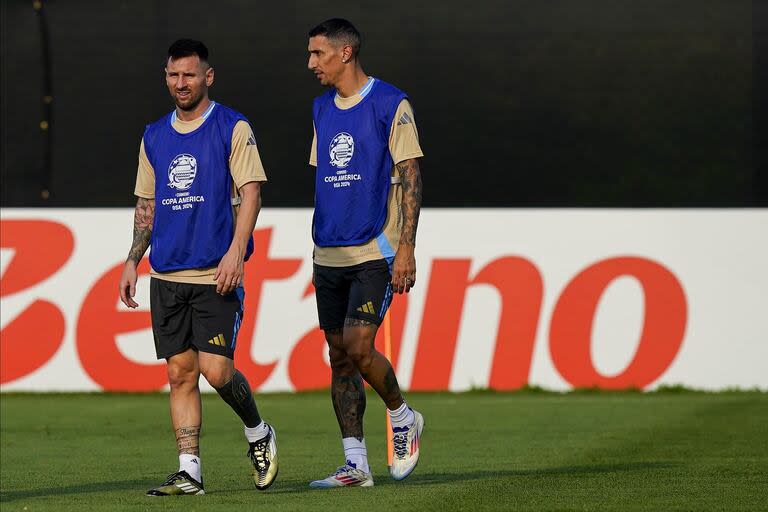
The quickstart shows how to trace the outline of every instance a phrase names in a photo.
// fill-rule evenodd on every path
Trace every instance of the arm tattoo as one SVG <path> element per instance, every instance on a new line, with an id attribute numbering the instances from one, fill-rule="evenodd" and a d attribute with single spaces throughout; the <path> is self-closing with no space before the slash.
<path id="1" fill-rule="evenodd" d="M 414 158 L 401 162 L 396 165 L 400 178 L 403 194 L 403 202 L 404 220 L 401 233 L 400 242 L 415 246 L 418 221 L 422 200 L 422 182 L 418 160 Z"/>
<path id="2" fill-rule="evenodd" d="M 138 265 L 140 261 L 150 244 L 155 208 L 155 200 L 151 199 L 139 198 L 136 206 L 134 222 L 133 239 L 132 245 L 127 260 L 132 261 Z"/>
<path id="3" fill-rule="evenodd" d="M 363 417 L 366 406 L 366 397 L 361 375 L 357 372 L 352 376 L 344 376 L 334 374 L 332 378 L 332 397 L 334 409 L 342 433 L 342 437 L 354 437 L 361 441 L 363 438 Z"/>
<path id="4" fill-rule="evenodd" d="M 175 431 L 178 453 L 181 454 L 188 454 L 199 455 L 199 444 L 200 426 L 189 426 L 187 427 L 181 427 Z"/>

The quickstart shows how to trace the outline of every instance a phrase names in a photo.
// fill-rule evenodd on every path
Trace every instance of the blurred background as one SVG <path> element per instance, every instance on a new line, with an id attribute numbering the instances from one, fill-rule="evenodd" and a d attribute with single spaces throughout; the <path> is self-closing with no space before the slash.
<path id="1" fill-rule="evenodd" d="M 424 207 L 419 226 L 419 287 L 393 305 L 393 355 L 401 384 L 416 390 L 516 389 L 529 384 L 556 390 L 589 387 L 650 389 L 676 384 L 709 389 L 768 387 L 762 362 L 766 357 L 765 291 L 768 287 L 768 199 L 765 166 L 765 92 L 766 2 L 710 0 L 590 0 L 441 2 L 323 3 L 304 1 L 256 4 L 245 0 L 96 2 L 80 0 L 20 1 L 2 1 L 2 292 L 2 390 L 120 390 L 125 385 L 119 376 L 147 372 L 152 378 L 132 380 L 129 389 L 162 389 L 167 380 L 151 344 L 146 275 L 138 283 L 140 310 L 128 311 L 118 303 L 115 286 L 130 240 L 138 150 L 144 127 L 173 109 L 162 73 L 169 44 L 179 38 L 197 38 L 207 43 L 216 75 L 211 97 L 244 113 L 252 123 L 269 179 L 256 232 L 257 253 L 247 265 L 248 316 L 237 358 L 255 388 L 270 391 L 311 389 L 328 385 L 327 356 L 311 288 L 311 214 L 314 180 L 308 159 L 312 137 L 311 100 L 324 91 L 307 68 L 307 31 L 318 23 L 335 15 L 352 20 L 363 34 L 362 61 L 365 71 L 410 93 L 423 147 Z M 33 354 L 25 342 L 32 336 L 38 341 Z"/>
<path id="2" fill-rule="evenodd" d="M 217 75 L 211 97 L 244 113 L 252 123 L 270 182 L 263 199 L 266 207 L 309 207 L 314 199 L 307 161 L 312 137 L 311 100 L 323 91 L 306 67 L 307 30 L 333 15 L 351 19 L 363 34 L 362 64 L 367 73 L 395 84 L 411 94 L 426 158 L 423 164 L 426 207 L 748 207 L 768 204 L 765 176 L 758 161 L 759 111 L 764 104 L 765 66 L 758 48 L 765 47 L 766 33 L 757 22 L 766 2 L 707 0 L 596 0 L 531 2 L 520 0 L 361 3 L 337 2 L 332 10 L 322 3 L 306 1 L 255 3 L 237 0 L 202 3 L 174 1 L 100 2 L 77 0 L 2 1 L 2 206 L 132 206 L 138 147 L 144 126 L 173 108 L 164 84 L 163 65 L 168 44 L 181 36 L 204 40 Z"/>

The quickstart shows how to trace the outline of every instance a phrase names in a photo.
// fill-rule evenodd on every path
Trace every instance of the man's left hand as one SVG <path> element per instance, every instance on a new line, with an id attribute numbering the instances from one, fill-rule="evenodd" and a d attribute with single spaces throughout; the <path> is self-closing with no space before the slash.
<path id="1" fill-rule="evenodd" d="M 415 286 L 416 278 L 416 264 L 414 252 L 414 246 L 401 243 L 394 258 L 391 284 L 394 292 L 401 294 L 404 292 L 407 293 Z"/>
<path id="2" fill-rule="evenodd" d="M 225 295 L 233 291 L 241 283 L 243 276 L 243 255 L 237 250 L 230 248 L 221 260 L 214 275 L 214 280 L 216 283 L 216 292 L 222 295 Z"/>

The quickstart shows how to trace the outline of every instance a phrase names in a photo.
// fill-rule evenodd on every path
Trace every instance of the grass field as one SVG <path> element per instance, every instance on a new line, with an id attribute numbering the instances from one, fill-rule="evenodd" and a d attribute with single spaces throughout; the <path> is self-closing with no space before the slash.
<path id="1" fill-rule="evenodd" d="M 272 488 L 262 494 L 252 487 L 245 445 L 237 418 L 216 395 L 205 395 L 202 458 L 207 495 L 202 497 L 148 498 L 142 494 L 176 469 L 176 452 L 167 413 L 166 394 L 0 395 L 0 510 L 5 511 L 131 511 L 340 510 L 369 512 L 373 510 L 622 510 L 768 510 L 768 394 L 759 392 L 707 393 L 686 392 L 638 393 L 577 392 L 564 395 L 531 391 L 514 393 L 409 394 L 409 402 L 424 413 L 426 424 L 419 467 L 405 482 L 394 482 L 387 477 L 383 405 L 370 395 L 366 423 L 367 441 L 376 487 L 365 489 L 309 490 L 308 481 L 324 476 L 344 460 L 335 419 L 327 393 L 263 395 L 257 398 L 262 415 L 277 427 L 281 464 L 280 475 Z"/>

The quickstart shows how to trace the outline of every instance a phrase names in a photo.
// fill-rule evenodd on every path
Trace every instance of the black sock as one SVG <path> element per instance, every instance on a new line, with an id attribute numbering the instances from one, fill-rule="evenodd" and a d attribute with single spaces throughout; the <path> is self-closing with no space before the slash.
<path id="1" fill-rule="evenodd" d="M 230 381 L 220 388 L 215 388 L 218 393 L 221 397 L 233 410 L 241 419 L 246 427 L 253 428 L 260 424 L 262 421 L 255 403 L 248 381 L 238 370 L 234 370 L 233 376 Z"/>

